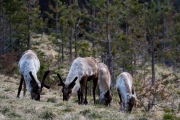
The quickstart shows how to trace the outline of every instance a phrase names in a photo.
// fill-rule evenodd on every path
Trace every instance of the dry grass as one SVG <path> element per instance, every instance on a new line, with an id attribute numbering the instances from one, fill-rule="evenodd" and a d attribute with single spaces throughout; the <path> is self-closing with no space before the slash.
<path id="1" fill-rule="evenodd" d="M 114 95 L 112 104 L 109 108 L 98 104 L 94 106 L 92 96 L 88 96 L 89 105 L 77 105 L 77 96 L 74 96 L 67 102 L 62 101 L 62 94 L 60 91 L 60 89 L 52 88 L 49 90 L 44 88 L 41 97 L 41 102 L 35 101 L 30 99 L 29 93 L 27 93 L 27 97 L 25 99 L 21 98 L 17 99 L 16 96 L 18 88 L 19 78 L 14 76 L 9 77 L 9 76 L 0 75 L 1 82 L 0 87 L 0 119 L 22 119 L 33 120 L 39 119 L 68 120 L 88 120 L 92 119 L 99 120 L 99 119 L 106 120 L 142 120 L 153 119 L 151 120 L 158 119 L 156 120 L 170 118 L 175 119 L 179 119 L 178 108 L 171 109 L 171 104 L 172 96 L 169 96 L 169 98 L 161 101 L 157 101 L 157 105 L 153 107 L 153 108 L 150 112 L 146 112 L 142 105 L 141 105 L 136 108 L 134 108 L 131 114 L 123 113 L 119 112 L 119 99 L 116 93 L 115 88 L 113 88 Z M 147 85 L 141 92 L 137 91 L 141 97 L 145 106 L 147 105 L 147 99 L 145 98 L 144 91 L 147 87 Z M 179 98 L 174 98 L 174 104 L 178 107 L 179 102 Z M 168 76 L 170 80 L 172 76 Z"/>

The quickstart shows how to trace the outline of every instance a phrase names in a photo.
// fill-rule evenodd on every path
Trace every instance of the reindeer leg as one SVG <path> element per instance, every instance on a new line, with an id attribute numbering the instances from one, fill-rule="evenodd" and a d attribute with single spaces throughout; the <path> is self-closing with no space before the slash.
<path id="1" fill-rule="evenodd" d="M 83 104 L 84 100 L 83 98 L 83 94 L 84 90 L 83 90 L 85 87 L 84 80 L 86 79 L 82 79 L 80 83 L 80 87 L 79 96 L 80 99 L 79 104 Z"/>
<path id="2" fill-rule="evenodd" d="M 85 98 L 84 103 L 85 105 L 88 104 L 87 99 L 87 79 L 85 82 L 86 87 L 85 85 Z"/>
<path id="3" fill-rule="evenodd" d="M 118 110 L 123 111 L 123 105 L 124 107 L 122 100 L 119 89 L 118 92 L 118 93 L 120 100 L 119 105 L 120 103 L 120 109 Z"/>
<path id="4" fill-rule="evenodd" d="M 78 91 L 78 104 L 82 103 L 81 102 L 81 87 Z"/>
<path id="5" fill-rule="evenodd" d="M 21 75 L 20 84 L 18 89 L 18 93 L 16 98 L 20 98 L 19 97 L 22 87 L 22 85 L 24 80 L 23 75 Z"/>
<path id="6" fill-rule="evenodd" d="M 135 94 L 134 87 L 133 85 L 132 88 L 132 94 Z"/>
<path id="7" fill-rule="evenodd" d="M 26 84 L 24 80 L 24 86 L 23 97 L 26 98 Z"/>
<path id="8" fill-rule="evenodd" d="M 96 104 L 96 102 L 95 93 L 98 80 L 97 78 L 93 80 L 93 92 L 94 104 Z"/>

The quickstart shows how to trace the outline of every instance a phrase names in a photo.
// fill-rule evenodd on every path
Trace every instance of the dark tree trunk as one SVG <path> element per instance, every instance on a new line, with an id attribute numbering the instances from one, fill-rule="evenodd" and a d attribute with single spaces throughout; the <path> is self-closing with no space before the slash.
<path id="1" fill-rule="evenodd" d="M 30 48 L 30 24 L 29 15 L 27 19 L 28 35 L 27 40 L 27 46 L 29 50 Z M 29 0 L 27 0 L 28 14 L 30 11 L 30 5 Z"/>
<path id="2" fill-rule="evenodd" d="M 155 73 L 154 64 L 155 64 L 154 59 L 154 38 L 155 37 L 151 36 L 151 56 L 152 62 L 151 60 L 152 64 L 151 62 L 152 72 L 152 85 L 154 86 L 155 77 Z"/>
<path id="3" fill-rule="evenodd" d="M 62 42 L 61 46 L 62 46 L 61 50 L 62 58 L 62 64 L 64 61 L 64 36 L 63 31 L 64 33 L 63 26 L 62 24 L 62 34 L 61 32 L 62 36 Z"/>
<path id="4" fill-rule="evenodd" d="M 59 18 L 58 13 L 55 13 L 55 17 L 56 27 L 56 34 L 59 34 L 59 29 L 58 26 L 59 28 L 58 23 L 58 16 Z M 57 3 L 55 7 L 56 7 L 57 10 L 58 8 L 58 4 Z"/>
<path id="5" fill-rule="evenodd" d="M 107 19 L 106 23 L 107 21 L 106 26 L 106 32 L 107 36 L 106 40 L 107 38 L 106 42 L 107 40 L 106 45 L 107 43 L 106 47 L 107 45 L 107 52 L 106 59 L 107 57 L 106 62 L 106 63 L 109 69 L 111 75 L 112 77 L 112 63 L 111 65 L 112 61 L 111 51 L 110 40 L 110 34 L 109 21 L 109 0 L 107 0 L 106 3 L 107 10 L 108 12 L 106 12 L 106 21 Z M 112 81 L 113 83 L 113 80 Z"/>
<path id="6" fill-rule="evenodd" d="M 1 47 L 1 51 L 0 54 L 1 52 L 0 56 L 1 55 L 5 53 L 4 49 L 5 47 L 5 13 L 2 6 L 2 2 L 1 4 L 1 13 L 2 17 L 1 15 L 2 19 L 1 17 L 1 23 L 2 27 L 0 33 L 1 31 L 0 35 L 1 33 L 1 44 L 0 42 Z"/>

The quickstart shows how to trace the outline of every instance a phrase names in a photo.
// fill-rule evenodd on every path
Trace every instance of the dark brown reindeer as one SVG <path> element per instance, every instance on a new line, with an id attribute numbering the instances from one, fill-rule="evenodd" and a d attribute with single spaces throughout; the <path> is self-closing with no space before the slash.
<path id="1" fill-rule="evenodd" d="M 110 92 L 111 78 L 110 73 L 107 66 L 105 64 L 101 63 L 99 63 L 98 68 L 98 74 L 99 72 L 98 77 L 98 79 L 99 93 L 100 91 L 99 96 L 99 100 L 100 104 L 103 104 L 108 106 L 108 104 L 109 106 L 112 100 L 112 93 Z"/>
<path id="2" fill-rule="evenodd" d="M 119 95 L 120 101 L 120 111 L 127 112 L 131 112 L 134 105 L 135 107 L 136 103 L 136 99 L 137 100 L 133 85 L 133 80 L 132 76 L 128 73 L 126 72 L 121 73 L 117 78 L 116 83 L 116 85 L 117 91 Z"/>
<path id="3" fill-rule="evenodd" d="M 63 98 L 64 101 L 68 101 L 72 93 L 77 93 L 78 97 L 78 103 L 81 104 L 88 104 L 87 99 L 87 81 L 93 80 L 93 91 L 94 105 L 95 103 L 95 92 L 97 84 L 98 76 L 98 63 L 94 58 L 90 57 L 87 57 L 83 58 L 79 57 L 75 59 L 72 64 L 69 72 L 65 81 L 64 83 L 60 76 L 61 75 L 57 74 L 59 78 L 60 82 L 59 86 L 62 86 Z M 84 97 L 84 92 L 85 94 L 85 100 Z"/>
<path id="4" fill-rule="evenodd" d="M 18 65 L 19 67 L 19 71 L 21 75 L 21 78 L 19 87 L 18 91 L 17 98 L 19 98 L 22 87 L 23 82 L 24 82 L 24 86 L 23 97 L 27 96 L 26 95 L 26 87 L 29 92 L 30 92 L 31 96 L 31 99 L 34 99 L 40 101 L 40 94 L 42 90 L 43 87 L 45 87 L 49 89 L 50 87 L 44 84 L 45 79 L 49 73 L 51 71 L 47 71 L 45 72 L 42 80 L 40 84 L 40 82 L 37 78 L 37 72 L 38 72 L 40 67 L 40 63 L 38 58 L 35 52 L 31 50 L 28 50 L 24 52 L 20 60 Z"/>

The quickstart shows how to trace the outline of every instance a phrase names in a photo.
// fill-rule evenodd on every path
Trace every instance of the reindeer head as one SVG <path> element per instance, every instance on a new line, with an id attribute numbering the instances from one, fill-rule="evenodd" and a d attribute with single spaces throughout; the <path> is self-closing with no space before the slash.
<path id="1" fill-rule="evenodd" d="M 131 112 L 134 105 L 136 105 L 136 94 L 130 95 L 131 94 L 127 94 L 128 101 L 127 104 L 126 108 L 125 108 L 127 112 Z"/>
<path id="2" fill-rule="evenodd" d="M 44 74 L 43 78 L 41 82 L 41 87 L 39 87 L 33 75 L 32 74 L 31 70 L 29 73 L 32 79 L 30 82 L 32 88 L 31 93 L 31 98 L 36 100 L 40 101 L 40 93 L 42 92 L 42 88 L 45 87 L 48 89 L 50 88 L 50 87 L 44 84 L 45 79 L 49 73 L 51 71 L 46 71 Z"/>
<path id="3" fill-rule="evenodd" d="M 60 82 L 58 85 L 58 86 L 62 86 L 63 88 L 62 89 L 63 97 L 63 101 L 68 101 L 71 96 L 73 87 L 74 87 L 76 83 L 75 83 L 77 79 L 77 77 L 75 77 L 73 81 L 68 85 L 65 85 L 65 84 L 61 78 L 60 74 L 57 74 L 58 78 L 59 78 Z"/>
<path id="4" fill-rule="evenodd" d="M 109 90 L 104 94 L 103 98 L 100 99 L 100 103 L 106 105 L 106 106 L 110 105 L 110 104 L 112 100 L 112 94 Z"/>

